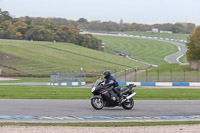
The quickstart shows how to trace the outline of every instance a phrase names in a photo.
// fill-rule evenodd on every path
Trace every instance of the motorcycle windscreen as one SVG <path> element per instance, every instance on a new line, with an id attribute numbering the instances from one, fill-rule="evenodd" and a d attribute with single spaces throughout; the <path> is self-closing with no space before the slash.
<path id="1" fill-rule="evenodd" d="M 95 82 L 94 87 L 98 86 L 101 81 L 101 79 L 99 79 Z"/>

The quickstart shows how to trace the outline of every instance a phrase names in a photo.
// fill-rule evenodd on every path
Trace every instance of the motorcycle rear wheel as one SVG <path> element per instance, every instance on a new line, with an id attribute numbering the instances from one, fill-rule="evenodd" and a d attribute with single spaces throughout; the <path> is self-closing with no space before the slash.
<path id="1" fill-rule="evenodd" d="M 126 101 L 122 103 L 122 107 L 125 109 L 129 110 L 133 108 L 134 104 L 134 100 L 132 98 L 128 100 L 126 100 Z"/>
<path id="2" fill-rule="evenodd" d="M 92 98 L 91 99 L 91 104 L 93 108 L 97 110 L 101 110 L 104 106 L 104 102 L 102 98 L 94 97 Z"/>

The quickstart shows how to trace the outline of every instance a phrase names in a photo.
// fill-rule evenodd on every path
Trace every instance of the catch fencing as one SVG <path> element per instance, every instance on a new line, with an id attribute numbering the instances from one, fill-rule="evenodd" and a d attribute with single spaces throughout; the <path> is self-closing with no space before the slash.
<path id="1" fill-rule="evenodd" d="M 154 71 L 144 70 L 139 70 L 143 73 L 137 73 L 140 71 L 135 71 L 135 75 L 130 78 L 124 78 L 125 83 L 126 82 L 128 81 L 141 82 L 200 82 L 200 74 L 198 70 L 194 71 L 187 71 L 183 69 L 183 70 L 178 72 L 171 69 L 169 71 L 165 72 L 160 71 L 158 70 Z"/>
<path id="2" fill-rule="evenodd" d="M 118 71 L 116 70 L 111 70 L 112 75 L 120 82 L 200 82 L 200 72 L 199 70 L 195 70 L 191 71 L 187 69 L 178 70 L 168 69 L 170 70 L 164 72 L 160 70 L 148 69 L 152 67 L 147 65 L 145 67 L 141 68 L 136 67 Z M 95 71 L 93 72 L 69 72 L 57 74 L 47 75 L 0 75 L 0 77 L 26 77 L 45 78 L 50 78 L 51 83 L 73 82 L 85 82 L 85 81 L 94 83 L 99 78 L 103 79 L 103 71 Z"/>
<path id="3" fill-rule="evenodd" d="M 66 73 L 58 74 L 54 74 L 50 75 L 51 83 L 56 83 L 69 82 L 86 81 L 86 74 L 84 73 L 70 72 L 72 73 Z"/>

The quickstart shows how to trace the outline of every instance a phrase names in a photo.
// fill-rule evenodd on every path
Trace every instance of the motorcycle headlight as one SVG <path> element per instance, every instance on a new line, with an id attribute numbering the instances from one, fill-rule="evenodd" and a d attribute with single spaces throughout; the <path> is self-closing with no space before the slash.
<path id="1" fill-rule="evenodd" d="M 94 92 L 96 88 L 97 87 L 93 87 L 91 91 L 92 92 Z"/>

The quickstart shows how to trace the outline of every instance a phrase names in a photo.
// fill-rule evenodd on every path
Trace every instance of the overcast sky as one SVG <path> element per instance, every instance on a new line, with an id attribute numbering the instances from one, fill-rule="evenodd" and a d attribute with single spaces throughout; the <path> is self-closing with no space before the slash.
<path id="1" fill-rule="evenodd" d="M 90 21 L 92 20 L 111 21 L 119 22 L 121 18 L 125 22 L 133 23 L 132 22 L 148 24 L 163 23 L 188 22 L 194 23 L 200 26 L 200 0 L 0 0 L 0 8 L 3 10 L 9 11 L 12 16 L 17 17 L 25 16 L 38 17 L 59 17 L 68 19 L 77 20 L 83 17 Z"/>

